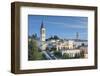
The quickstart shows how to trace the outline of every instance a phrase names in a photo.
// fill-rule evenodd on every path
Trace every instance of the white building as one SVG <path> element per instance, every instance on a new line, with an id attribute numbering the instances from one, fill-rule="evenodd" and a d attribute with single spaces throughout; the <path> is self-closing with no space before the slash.
<path id="1" fill-rule="evenodd" d="M 57 42 L 56 47 L 58 52 L 58 50 L 63 50 L 74 49 L 74 41 L 68 40 L 63 40 L 65 41 L 61 41 Z"/>
<path id="2" fill-rule="evenodd" d="M 59 39 L 55 40 L 56 39 L 53 39 L 49 40 L 45 43 L 47 43 L 47 47 L 51 48 L 52 47 L 56 48 L 57 51 L 63 50 L 74 49 L 75 48 L 74 41 L 70 40 L 63 40 Z"/>

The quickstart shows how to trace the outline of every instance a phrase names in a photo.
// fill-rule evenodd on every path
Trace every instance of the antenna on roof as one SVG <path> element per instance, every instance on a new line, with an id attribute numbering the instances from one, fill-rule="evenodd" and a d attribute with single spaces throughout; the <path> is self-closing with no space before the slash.
<path id="1" fill-rule="evenodd" d="M 79 40 L 79 34 L 80 33 L 76 32 L 76 40 Z"/>

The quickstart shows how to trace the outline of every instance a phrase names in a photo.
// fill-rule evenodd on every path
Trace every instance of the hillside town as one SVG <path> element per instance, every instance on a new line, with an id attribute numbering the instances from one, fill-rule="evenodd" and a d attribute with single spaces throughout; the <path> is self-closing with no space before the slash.
<path id="1" fill-rule="evenodd" d="M 79 32 L 76 32 L 76 38 L 70 39 L 64 38 L 64 39 L 56 35 L 53 36 L 49 35 L 52 37 L 46 38 L 47 33 L 45 32 L 49 30 L 46 30 L 46 29 L 43 22 L 41 23 L 40 32 L 40 37 L 37 37 L 37 34 L 33 34 L 33 35 L 28 37 L 28 41 L 29 45 L 28 44 L 29 49 L 29 53 L 28 57 L 29 55 L 29 60 L 51 60 L 64 59 L 74 59 L 83 58 L 87 58 L 88 56 L 88 42 L 89 41 L 85 40 L 80 39 Z M 37 52 L 32 52 L 32 50 L 36 51 L 37 49 Z M 32 43 L 33 41 L 33 45 Z M 33 57 L 33 59 L 31 58 Z M 33 56 L 34 55 L 34 58 Z"/>

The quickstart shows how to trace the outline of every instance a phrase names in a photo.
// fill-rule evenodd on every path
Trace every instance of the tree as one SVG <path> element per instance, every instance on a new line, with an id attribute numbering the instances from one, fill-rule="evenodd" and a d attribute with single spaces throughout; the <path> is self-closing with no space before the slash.
<path id="1" fill-rule="evenodd" d="M 49 40 L 53 39 L 52 35 L 49 39 Z"/>
<path id="2" fill-rule="evenodd" d="M 28 45 L 29 49 L 28 50 L 28 59 L 31 60 L 39 60 L 43 59 L 43 57 L 42 52 L 39 52 L 37 44 L 37 41 L 33 39 L 33 40 L 30 41 Z"/>
<path id="3" fill-rule="evenodd" d="M 75 56 L 75 58 L 80 58 L 80 53 L 76 53 Z"/>
<path id="4" fill-rule="evenodd" d="M 31 36 L 28 36 L 28 38 L 31 38 Z"/>
<path id="5" fill-rule="evenodd" d="M 82 42 L 81 46 L 85 46 L 84 42 L 83 44 Z"/>
<path id="6" fill-rule="evenodd" d="M 60 38 L 56 35 L 54 35 L 54 39 L 56 40 Z"/>
<path id="7" fill-rule="evenodd" d="M 32 40 L 28 42 L 28 58 L 29 60 L 33 60 L 33 54 L 32 47 L 33 49 L 32 43 L 33 45 L 32 41 Z"/>
<path id="8" fill-rule="evenodd" d="M 64 59 L 69 59 L 70 58 L 69 54 L 65 53 L 64 53 L 62 57 Z"/>
<path id="9" fill-rule="evenodd" d="M 36 33 L 32 35 L 32 39 L 33 39 L 37 40 L 38 38 Z"/>
<path id="10" fill-rule="evenodd" d="M 52 51 L 56 51 L 57 50 L 56 47 L 52 47 L 51 50 Z"/>
<path id="11" fill-rule="evenodd" d="M 49 50 L 49 47 L 46 47 L 46 50 Z"/>
<path id="12" fill-rule="evenodd" d="M 54 51 L 54 55 L 58 58 L 61 58 L 62 57 L 62 53 L 59 51 Z"/>
<path id="13" fill-rule="evenodd" d="M 83 58 L 85 57 L 85 52 L 83 51 L 80 52 L 80 57 Z"/>
<path id="14" fill-rule="evenodd" d="M 52 36 L 49 38 L 45 40 L 49 40 L 56 39 L 54 40 L 61 39 L 56 35 Z"/>

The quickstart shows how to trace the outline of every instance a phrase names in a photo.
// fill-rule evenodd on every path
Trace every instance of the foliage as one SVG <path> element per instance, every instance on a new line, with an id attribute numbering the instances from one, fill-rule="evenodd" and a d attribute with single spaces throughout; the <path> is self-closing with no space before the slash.
<path id="1" fill-rule="evenodd" d="M 47 48 L 45 49 L 49 51 L 50 50 L 49 47 L 45 47 Z"/>
<path id="2" fill-rule="evenodd" d="M 58 58 L 61 58 L 62 57 L 62 53 L 59 51 L 54 51 L 54 55 Z"/>
<path id="3" fill-rule="evenodd" d="M 82 42 L 81 46 L 85 46 L 84 42 L 83 44 Z"/>
<path id="4" fill-rule="evenodd" d="M 79 52 L 81 53 L 76 53 L 75 56 L 75 58 L 84 58 L 85 56 L 85 55 L 84 51 Z"/>
<path id="5" fill-rule="evenodd" d="M 80 53 L 76 53 L 75 56 L 75 58 L 80 58 Z"/>
<path id="6" fill-rule="evenodd" d="M 54 35 L 54 39 L 56 40 L 60 38 L 56 35 Z"/>
<path id="7" fill-rule="evenodd" d="M 28 59 L 31 60 L 42 60 L 43 59 L 43 55 L 42 52 L 39 51 L 36 40 L 32 39 L 34 40 L 29 41 L 28 46 Z"/>
<path id="8" fill-rule="evenodd" d="M 32 35 L 32 39 L 33 39 L 37 40 L 38 38 L 36 33 Z"/>
<path id="9" fill-rule="evenodd" d="M 64 53 L 62 57 L 62 59 L 69 59 L 70 58 L 69 54 L 65 53 Z"/>
<path id="10" fill-rule="evenodd" d="M 61 39 L 56 35 L 52 36 L 49 38 L 45 40 L 50 40 L 55 39 L 53 40 Z"/>
<path id="11" fill-rule="evenodd" d="M 32 47 L 33 49 L 32 42 L 33 41 L 29 41 L 28 44 L 28 59 L 31 60 L 33 59 L 33 54 Z"/>
<path id="12" fill-rule="evenodd" d="M 56 51 L 57 50 L 56 47 L 52 47 L 51 50 L 52 51 Z"/>
<path id="13" fill-rule="evenodd" d="M 85 52 L 83 51 L 80 52 L 80 57 L 83 58 L 85 57 Z"/>

